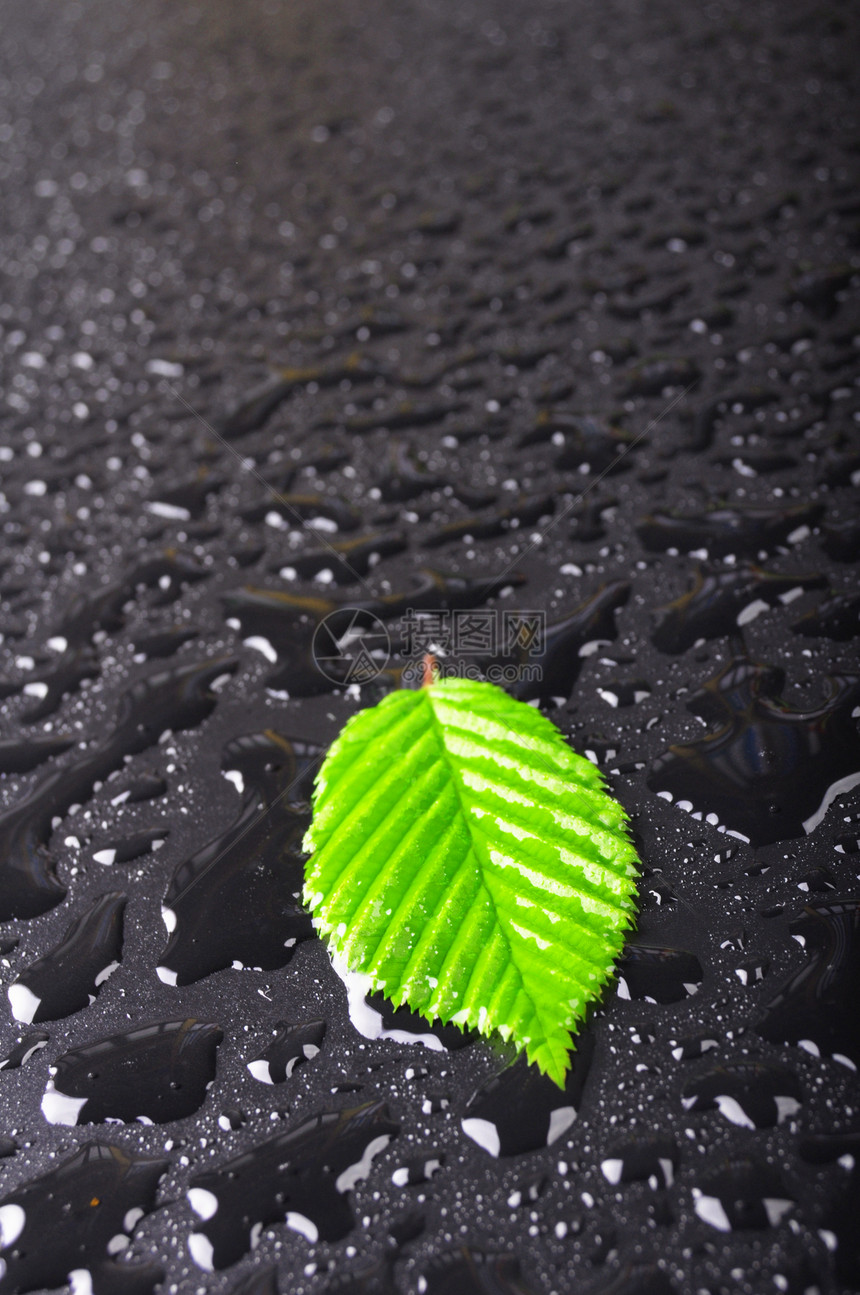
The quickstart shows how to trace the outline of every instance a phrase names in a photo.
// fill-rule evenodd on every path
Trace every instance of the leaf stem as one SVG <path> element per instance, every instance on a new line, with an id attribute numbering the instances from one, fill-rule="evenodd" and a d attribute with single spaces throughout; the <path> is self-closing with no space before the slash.
<path id="1" fill-rule="evenodd" d="M 438 671 L 438 664 L 436 658 L 432 653 L 426 653 L 423 658 L 423 672 L 422 687 L 430 687 L 435 681 Z"/>

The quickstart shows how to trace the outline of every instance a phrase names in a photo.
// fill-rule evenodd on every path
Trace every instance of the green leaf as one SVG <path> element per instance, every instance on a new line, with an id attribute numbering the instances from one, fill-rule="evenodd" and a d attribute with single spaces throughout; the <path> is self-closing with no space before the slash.
<path id="1" fill-rule="evenodd" d="M 633 917 L 638 860 L 627 833 L 625 811 L 606 791 L 599 770 L 572 750 L 548 718 L 489 683 L 450 679 L 414 690 L 397 691 L 350 719 L 331 748 L 315 782 L 313 821 L 303 845 L 312 856 L 306 865 L 304 899 L 332 950 L 398 1005 L 406 1004 L 426 1017 L 503 1035 L 561 1086 L 568 1066 L 572 1035 L 609 977 Z"/>

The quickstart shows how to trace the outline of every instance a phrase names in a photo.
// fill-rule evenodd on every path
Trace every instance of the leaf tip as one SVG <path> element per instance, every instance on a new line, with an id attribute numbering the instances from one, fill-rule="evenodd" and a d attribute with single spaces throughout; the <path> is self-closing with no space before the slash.
<path id="1" fill-rule="evenodd" d="M 572 1066 L 570 1054 L 574 1047 L 573 1039 L 568 1034 L 565 1039 L 544 1040 L 534 1048 L 528 1046 L 526 1050 L 527 1058 L 530 1064 L 536 1064 L 541 1073 L 545 1075 L 563 1091 L 565 1087 L 568 1073 Z"/>

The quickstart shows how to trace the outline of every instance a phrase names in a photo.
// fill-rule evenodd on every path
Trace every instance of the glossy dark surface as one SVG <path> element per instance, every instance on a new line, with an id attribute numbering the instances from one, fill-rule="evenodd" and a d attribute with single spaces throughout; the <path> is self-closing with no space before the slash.
<path id="1" fill-rule="evenodd" d="M 860 737 L 857 327 L 856 10 L 847 4 L 549 0 L 192 2 L 7 0 L 0 56 L 0 973 L 0 1293 L 72 1287 L 87 1295 L 813 1295 L 860 1288 L 860 982 Z M 582 1030 L 566 1090 L 557 1089 L 494 1043 L 437 1027 L 340 981 L 299 902 L 312 777 L 348 716 L 409 680 L 404 612 L 540 610 L 548 644 L 537 679 L 522 649 L 496 645 L 469 659 L 549 714 L 627 808 L 643 864 L 639 923 L 599 1008 Z M 354 680 L 340 647 L 322 674 L 311 649 L 325 616 L 336 634 L 358 627 L 373 677 Z"/>

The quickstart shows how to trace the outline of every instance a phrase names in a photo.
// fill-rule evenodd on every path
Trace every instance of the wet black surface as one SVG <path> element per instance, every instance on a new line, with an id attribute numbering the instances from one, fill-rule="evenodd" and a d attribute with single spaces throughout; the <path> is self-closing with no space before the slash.
<path id="1" fill-rule="evenodd" d="M 528 1 L 194 4 L 9 1 L 0 56 L 0 348 L 3 402 L 0 429 L 0 966 L 10 1008 L 0 1026 L 0 1293 L 73 1286 L 78 1295 L 224 1293 L 756 1295 L 858 1290 L 860 775 L 858 632 L 858 215 L 853 70 L 857 15 L 848 5 Z M 312 773 L 345 718 L 407 680 L 407 609 L 540 609 L 548 622 L 543 678 L 525 678 L 522 646 L 495 644 L 471 658 L 539 706 L 602 768 L 631 817 L 643 864 L 640 921 L 561 1092 L 487 1041 L 456 1036 L 344 989 L 298 902 Z M 348 687 L 346 659 L 321 674 L 311 653 L 318 622 L 333 611 L 335 630 L 362 629 L 375 678 Z"/>

